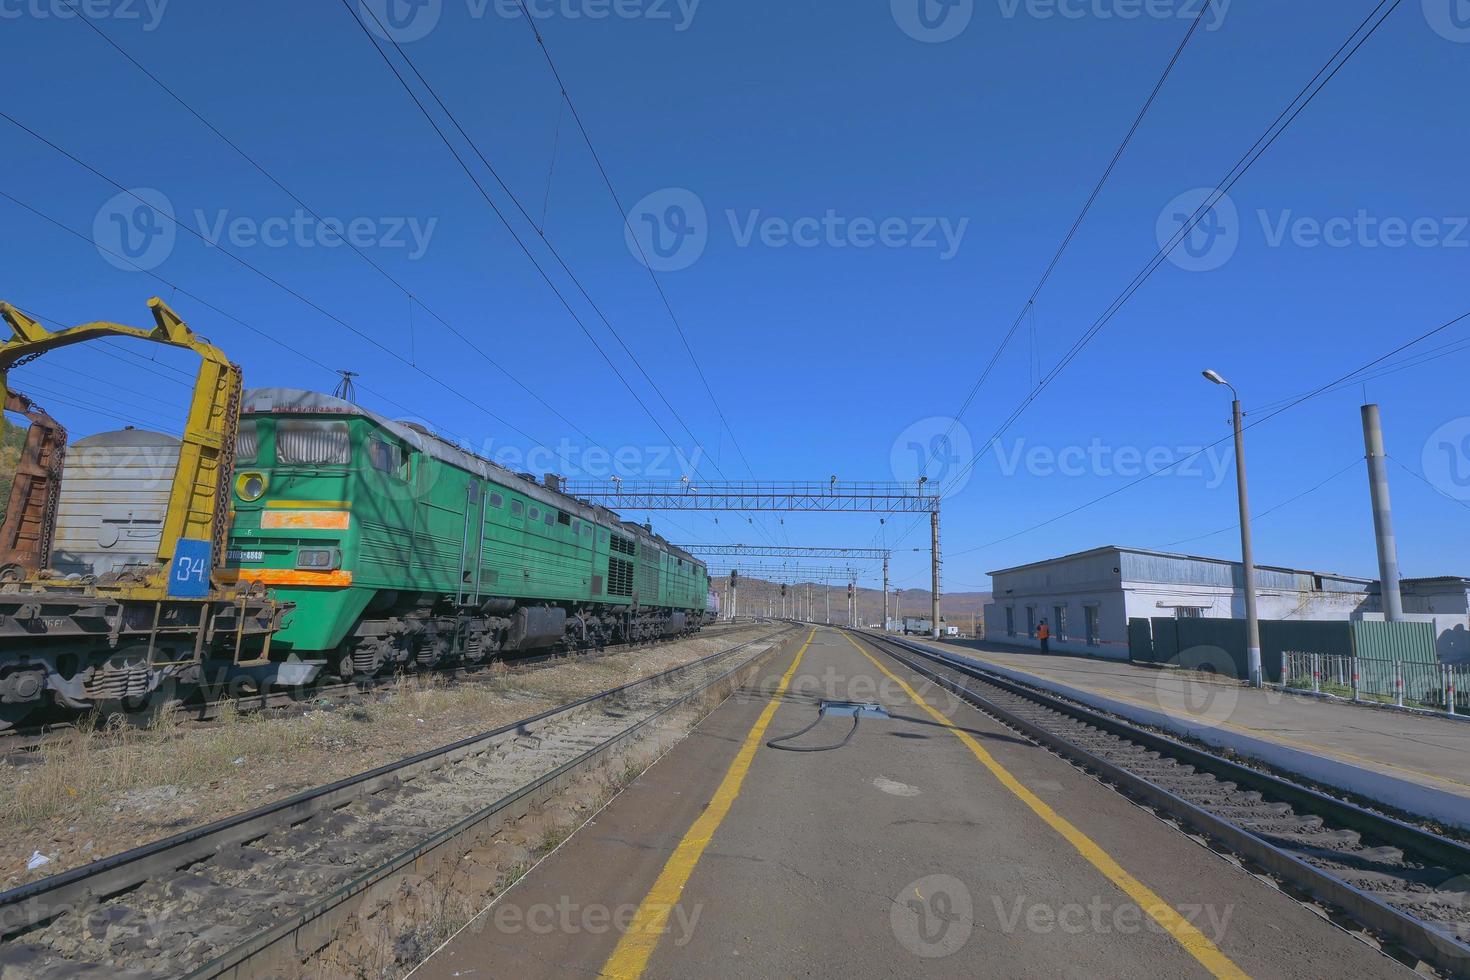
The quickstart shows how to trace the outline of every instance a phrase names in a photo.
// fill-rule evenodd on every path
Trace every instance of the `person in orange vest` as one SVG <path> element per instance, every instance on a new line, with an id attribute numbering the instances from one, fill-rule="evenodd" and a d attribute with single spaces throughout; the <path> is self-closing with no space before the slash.
<path id="1" fill-rule="evenodd" d="M 1037 634 L 1040 641 L 1040 646 L 1041 652 L 1045 653 L 1049 652 L 1050 629 L 1046 619 L 1041 619 Z"/>

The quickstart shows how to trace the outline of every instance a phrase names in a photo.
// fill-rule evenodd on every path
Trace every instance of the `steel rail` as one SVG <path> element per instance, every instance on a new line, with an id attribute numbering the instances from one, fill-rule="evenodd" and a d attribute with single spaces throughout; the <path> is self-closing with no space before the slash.
<path id="1" fill-rule="evenodd" d="M 1289 804 L 1299 814 L 1319 816 L 1443 866 L 1458 874 L 1470 874 L 1470 848 L 1412 825 L 1232 761 L 1077 704 L 1019 684 L 979 667 L 907 641 L 851 630 L 882 652 L 1039 744 L 1122 789 L 1127 794 L 1241 856 L 1321 902 L 1341 910 L 1362 927 L 1395 944 L 1422 961 L 1455 976 L 1470 975 L 1470 948 L 1422 921 L 1275 846 L 1249 830 L 1204 809 L 1145 778 L 1001 706 L 970 686 L 945 676 L 905 654 L 912 655 L 1031 702 L 1225 780 Z"/>
<path id="2" fill-rule="evenodd" d="M 702 638 L 716 638 L 744 629 L 770 624 L 766 620 L 741 623 L 723 623 L 702 628 L 699 632 L 650 642 L 609 644 L 597 651 L 562 651 L 528 655 L 509 660 L 495 659 L 472 665 L 458 664 L 376 676 L 359 680 L 347 680 L 290 688 L 267 688 L 201 702 L 174 702 L 171 709 L 178 720 L 203 724 L 217 719 L 227 707 L 243 713 L 308 706 L 319 700 L 345 701 L 357 696 L 387 693 L 402 678 L 431 678 L 472 683 L 495 680 L 494 668 L 502 664 L 513 675 L 551 668 L 568 661 L 589 662 L 647 647 Z M 20 759 L 61 741 L 78 730 L 74 723 L 62 721 L 35 728 L 15 728 L 0 732 L 0 759 Z M 145 720 L 153 713 L 146 709 L 126 714 Z"/>
<path id="3" fill-rule="evenodd" d="M 793 630 L 780 629 L 699 659 L 565 704 L 491 730 L 226 818 L 0 893 L 0 937 L 8 940 L 70 912 L 85 909 L 160 876 L 172 874 L 233 845 L 249 844 L 280 828 L 293 826 L 397 784 L 490 750 L 505 739 L 525 735 L 543 723 L 561 721 L 588 708 L 672 680 L 732 656 L 759 642 L 787 637 Z M 450 828 L 336 890 L 282 924 L 227 951 L 191 975 L 201 977 L 245 975 L 245 967 L 290 941 L 293 956 L 310 955 L 312 941 L 330 941 L 333 930 L 319 921 L 371 887 L 443 847 L 475 826 L 519 808 L 512 818 L 553 793 L 566 780 L 658 718 L 757 662 L 777 647 L 772 644 L 657 709 L 654 713 Z"/>

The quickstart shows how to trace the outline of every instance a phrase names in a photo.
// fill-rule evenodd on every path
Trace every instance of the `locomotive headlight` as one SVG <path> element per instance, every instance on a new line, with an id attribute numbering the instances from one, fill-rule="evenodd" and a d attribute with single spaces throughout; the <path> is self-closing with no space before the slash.
<path id="1" fill-rule="evenodd" d="M 303 548 L 298 551 L 296 566 L 299 570 L 328 571 L 338 569 L 340 562 L 340 552 L 334 548 L 319 548 L 313 549 Z"/>
<path id="2" fill-rule="evenodd" d="M 250 502 L 260 499 L 267 490 L 267 481 L 263 474 L 252 472 L 248 472 L 237 477 L 236 484 L 237 495 L 243 500 Z"/>

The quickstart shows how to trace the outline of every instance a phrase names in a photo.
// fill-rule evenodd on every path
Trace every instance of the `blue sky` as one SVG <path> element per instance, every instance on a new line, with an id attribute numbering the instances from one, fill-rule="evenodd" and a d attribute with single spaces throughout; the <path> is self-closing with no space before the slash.
<path id="1" fill-rule="evenodd" d="M 973 0 L 918 20 L 918 0 L 836 5 L 674 0 L 540 0 L 536 21 L 665 290 L 751 466 L 731 446 L 525 22 L 502 0 L 438 0 L 396 10 L 403 48 L 433 85 L 682 418 L 677 421 L 490 175 L 454 136 L 493 198 L 659 423 L 629 394 L 430 128 L 341 3 L 221 5 L 92 0 L 93 22 L 318 212 L 349 227 L 365 253 L 419 302 L 347 248 L 326 246 L 315 221 L 70 13 L 67 0 L 2 0 L 11 78 L 3 110 L 127 188 L 158 191 L 187 233 L 138 213 L 138 201 L 0 119 L 5 192 L 89 237 L 142 249 L 139 258 L 184 293 L 107 260 L 95 246 L 0 198 L 0 296 L 49 319 L 146 322 L 145 299 L 158 293 L 244 365 L 248 384 L 331 389 L 336 367 L 359 371 L 363 404 L 396 416 L 408 414 L 527 467 L 606 475 L 599 448 L 621 453 L 627 475 L 749 478 L 882 480 L 916 473 L 911 445 L 942 433 L 1010 325 L 1199 7 L 1199 0 Z M 1055 523 L 984 548 L 1128 483 L 1134 475 L 1227 435 L 1228 394 L 1198 376 L 1212 366 L 1238 385 L 1249 413 L 1316 387 L 1470 309 L 1464 168 L 1470 137 L 1453 112 L 1470 70 L 1470 7 L 1461 0 L 1407 0 L 1232 192 L 1225 248 L 1164 265 L 980 461 L 944 503 L 947 589 L 987 588 L 990 569 L 1110 543 L 1233 556 L 1236 496 L 1224 448 Z M 1374 6 L 1377 0 L 1244 3 L 1219 4 L 1196 35 L 1056 273 L 957 431 L 977 449 L 1154 253 L 1182 194 L 1214 185 Z M 1252 494 L 1257 513 L 1321 486 L 1256 523 L 1260 561 L 1374 575 L 1373 539 L 1358 412 L 1364 389 L 1351 385 L 1290 410 L 1248 434 Z M 1466 355 L 1455 350 L 1366 384 L 1383 408 L 1404 574 L 1467 574 L 1470 419 L 1460 383 Z M 14 377 L 80 434 L 131 424 L 167 425 L 181 414 L 187 357 L 89 348 L 53 355 Z M 927 585 L 927 528 L 868 515 L 742 516 L 681 513 L 650 518 L 677 541 L 895 546 L 898 585 Z M 514 384 L 425 310 L 441 316 L 557 411 Z M 1469 322 L 1438 335 L 1424 350 L 1470 338 Z M 205 303 L 291 346 L 287 351 Z"/>

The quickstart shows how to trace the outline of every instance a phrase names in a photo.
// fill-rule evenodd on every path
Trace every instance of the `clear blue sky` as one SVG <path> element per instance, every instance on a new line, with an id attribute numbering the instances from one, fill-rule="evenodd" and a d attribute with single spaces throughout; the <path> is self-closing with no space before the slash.
<path id="1" fill-rule="evenodd" d="M 757 478 L 887 480 L 916 466 L 907 441 L 936 435 L 994 351 L 1188 25 L 1177 16 L 1125 18 L 1131 0 L 1054 2 L 973 0 L 950 13 L 969 20 L 952 40 L 926 42 L 914 0 L 843 5 L 673 0 L 541 0 L 538 23 L 624 204 L 664 221 L 679 202 L 702 253 L 674 252 L 661 280 Z M 570 420 L 570 425 L 515 386 L 347 248 L 326 248 L 288 225 L 297 207 L 67 11 L 66 0 L 14 0 L 1 6 L 9 67 L 3 110 L 128 187 L 160 190 L 183 225 L 210 237 L 238 227 L 231 251 L 428 372 L 421 374 L 188 234 L 145 258 L 159 275 L 321 362 L 287 352 L 181 294 L 175 307 L 243 364 L 248 384 L 331 389 L 333 367 L 359 371 L 364 404 L 400 416 L 406 409 L 482 448 L 527 450 L 529 436 L 598 471 L 592 440 L 660 476 L 678 476 L 662 433 L 619 382 L 503 228 L 340 3 L 195 4 L 93 1 L 96 24 L 323 215 L 357 222 L 369 256 Z M 988 588 L 987 570 L 1107 543 L 1160 547 L 1231 526 L 1236 507 L 1226 454 L 1183 476 L 1164 475 L 1036 532 L 973 551 L 1123 485 L 1152 450 L 1154 463 L 1227 435 L 1228 394 L 1198 376 L 1213 366 L 1239 386 L 1249 411 L 1313 388 L 1470 309 L 1466 131 L 1459 108 L 1470 77 L 1470 41 L 1447 0 L 1408 0 L 1233 191 L 1235 252 L 1203 272 L 1166 264 L 985 457 L 944 509 L 947 589 Z M 695 434 L 683 431 L 489 176 L 491 194 L 683 452 L 700 452 L 697 478 L 750 476 L 719 423 L 523 20 L 504 16 L 502 0 L 429 0 L 402 38 L 417 63 L 556 247 Z M 1372 7 L 1370 0 L 1235 3 L 1199 31 L 1023 330 L 962 422 L 978 445 L 1056 362 L 1154 252 L 1177 196 L 1216 183 Z M 146 320 L 145 299 L 169 288 L 105 261 L 97 249 L 0 198 L 0 296 L 56 321 Z M 186 359 L 143 350 L 163 367 L 87 349 L 56 355 L 15 375 L 79 433 L 178 418 Z M 1370 381 L 1367 394 L 1383 405 L 1390 454 L 1449 494 L 1470 495 L 1463 352 Z M 1250 432 L 1251 489 L 1258 513 L 1320 484 L 1362 455 L 1357 386 L 1316 399 Z M 1257 523 L 1260 561 L 1373 575 L 1376 562 L 1362 464 Z M 89 236 L 141 235 L 135 201 L 109 204 L 117 190 L 0 119 L 5 191 Z M 813 515 L 766 517 L 654 515 L 672 539 L 899 547 L 898 584 L 927 585 L 927 527 L 899 539 L 912 519 Z M 1396 465 L 1391 470 L 1404 574 L 1470 574 L 1467 509 Z M 1233 556 L 1234 531 L 1177 544 L 1173 550 Z M 1312 221 L 1352 220 L 1341 246 L 1312 243 Z M 1421 241 L 1395 245 L 1385 218 L 1419 225 Z M 1199 0 L 1159 1 L 1162 12 L 1194 11 Z M 1426 347 L 1470 337 L 1468 323 Z M 815 237 L 786 241 L 782 221 Z"/>

